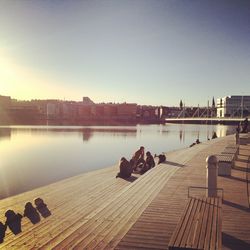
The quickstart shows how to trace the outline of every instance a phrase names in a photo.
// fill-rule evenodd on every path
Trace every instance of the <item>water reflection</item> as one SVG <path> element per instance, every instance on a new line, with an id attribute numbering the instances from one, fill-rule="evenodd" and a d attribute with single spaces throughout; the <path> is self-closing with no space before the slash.
<path id="1" fill-rule="evenodd" d="M 184 141 L 184 135 L 183 130 L 180 130 L 180 136 L 179 134 L 180 142 Z"/>
<path id="2" fill-rule="evenodd" d="M 11 135 L 11 130 L 8 126 L 7 128 L 2 127 L 4 128 L 0 128 L 0 140 L 9 139 L 10 139 Z"/>
<path id="3" fill-rule="evenodd" d="M 126 126 L 85 126 L 81 127 L 75 126 L 68 127 L 50 126 L 24 126 L 0 127 L 0 197 L 2 198 L 16 194 L 72 176 L 85 172 L 117 164 L 118 160 L 123 156 L 130 160 L 133 153 L 139 146 L 144 145 L 145 149 L 153 154 L 157 154 L 180 148 L 187 147 L 198 138 L 201 142 L 206 141 L 209 136 L 210 139 L 214 130 L 219 137 L 232 133 L 234 131 L 234 127 L 218 125 L 195 125 L 173 124 L 167 124 L 165 125 L 148 125 Z"/>
<path id="4" fill-rule="evenodd" d="M 136 137 L 136 134 L 137 130 L 135 129 L 121 129 L 115 128 L 117 129 L 105 128 L 86 128 L 81 130 L 83 136 L 83 141 L 89 141 L 90 139 L 90 138 L 99 133 L 100 134 L 106 135 L 114 137 L 118 136 L 119 137 L 125 137 L 129 136 L 132 137 Z"/>
<path id="5" fill-rule="evenodd" d="M 83 134 L 82 138 L 83 136 L 83 141 L 89 141 L 89 140 L 93 135 L 93 131 L 92 133 L 91 129 L 85 129 L 87 130 L 83 131 L 82 135 Z"/>
<path id="6" fill-rule="evenodd" d="M 72 133 L 76 133 L 82 134 L 83 141 L 88 141 L 96 134 L 107 134 L 110 136 L 119 136 L 123 137 L 132 136 L 136 136 L 137 131 L 136 127 L 131 128 L 129 127 L 125 128 L 121 127 L 79 127 L 70 126 L 72 127 L 43 126 L 36 126 L 38 127 L 32 126 L 28 127 L 22 126 L 16 126 L 5 128 L 7 127 L 1 127 L 0 125 L 0 138 L 3 137 L 10 137 L 12 132 L 13 133 L 20 133 L 20 132 L 28 134 L 32 133 L 33 134 L 49 134 L 53 136 L 57 135 L 61 136 L 63 134 L 66 136 L 71 136 L 70 132 Z"/>

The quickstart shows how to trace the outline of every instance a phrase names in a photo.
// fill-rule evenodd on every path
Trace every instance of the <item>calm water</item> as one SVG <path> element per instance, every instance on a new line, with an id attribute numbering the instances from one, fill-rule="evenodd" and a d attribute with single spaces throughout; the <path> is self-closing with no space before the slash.
<path id="1" fill-rule="evenodd" d="M 69 177 L 85 172 L 111 166 L 117 163 L 120 158 L 124 156 L 130 159 L 134 151 L 142 145 L 153 154 L 170 151 L 175 149 L 187 147 L 198 138 L 201 142 L 211 138 L 212 133 L 215 131 L 219 137 L 230 134 L 234 131 L 234 127 L 219 125 L 198 125 L 169 124 L 161 125 L 113 126 L 68 127 L 44 126 L 22 126 L 0 127 L 0 198 L 7 197 Z"/>

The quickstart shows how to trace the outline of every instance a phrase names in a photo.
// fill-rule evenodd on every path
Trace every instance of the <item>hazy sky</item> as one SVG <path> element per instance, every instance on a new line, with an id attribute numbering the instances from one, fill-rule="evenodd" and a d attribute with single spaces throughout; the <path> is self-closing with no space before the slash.
<path id="1" fill-rule="evenodd" d="M 94 102 L 135 102 L 139 104 L 164 105 L 178 105 L 181 98 L 187 106 L 200 104 L 206 106 L 207 100 L 228 95 L 243 94 L 250 95 L 250 1 L 237 0 L 231 1 L 209 0 L 205 1 L 199 0 L 107 0 L 94 1 L 54 0 L 0 0 L 0 95 L 9 95 L 13 98 L 22 99 L 42 99 L 51 98 L 81 101 L 83 96 L 89 96 Z"/>

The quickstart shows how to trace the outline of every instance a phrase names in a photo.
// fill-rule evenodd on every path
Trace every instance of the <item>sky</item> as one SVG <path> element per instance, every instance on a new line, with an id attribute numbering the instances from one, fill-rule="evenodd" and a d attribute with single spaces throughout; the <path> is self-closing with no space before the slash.
<path id="1" fill-rule="evenodd" d="M 0 95 L 6 95 L 20 100 L 43 99 L 60 99 L 81 101 L 83 96 L 89 96 L 95 103 L 106 102 L 113 102 L 118 103 L 125 102 L 146 105 L 178 106 L 181 99 L 188 106 L 207 105 L 207 101 L 228 95 L 250 95 L 250 1 L 246 0 L 206 0 L 88 0 L 84 1 L 76 0 L 38 0 L 34 1 L 24 0 L 0 0 Z"/>

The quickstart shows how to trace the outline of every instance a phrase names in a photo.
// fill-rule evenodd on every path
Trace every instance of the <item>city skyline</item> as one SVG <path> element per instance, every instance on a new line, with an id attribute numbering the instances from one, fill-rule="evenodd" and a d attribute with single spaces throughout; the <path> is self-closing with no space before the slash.
<path id="1" fill-rule="evenodd" d="M 81 101 L 83 96 L 88 96 L 95 102 L 137 103 L 141 105 L 155 105 L 178 106 L 181 99 L 187 106 L 206 105 L 208 100 L 229 95 L 247 95 L 250 91 L 249 77 L 250 59 L 250 3 L 246 1 L 162 1 L 47 1 L 0 1 L 0 94 L 21 100 L 42 99 L 53 99 Z"/>

